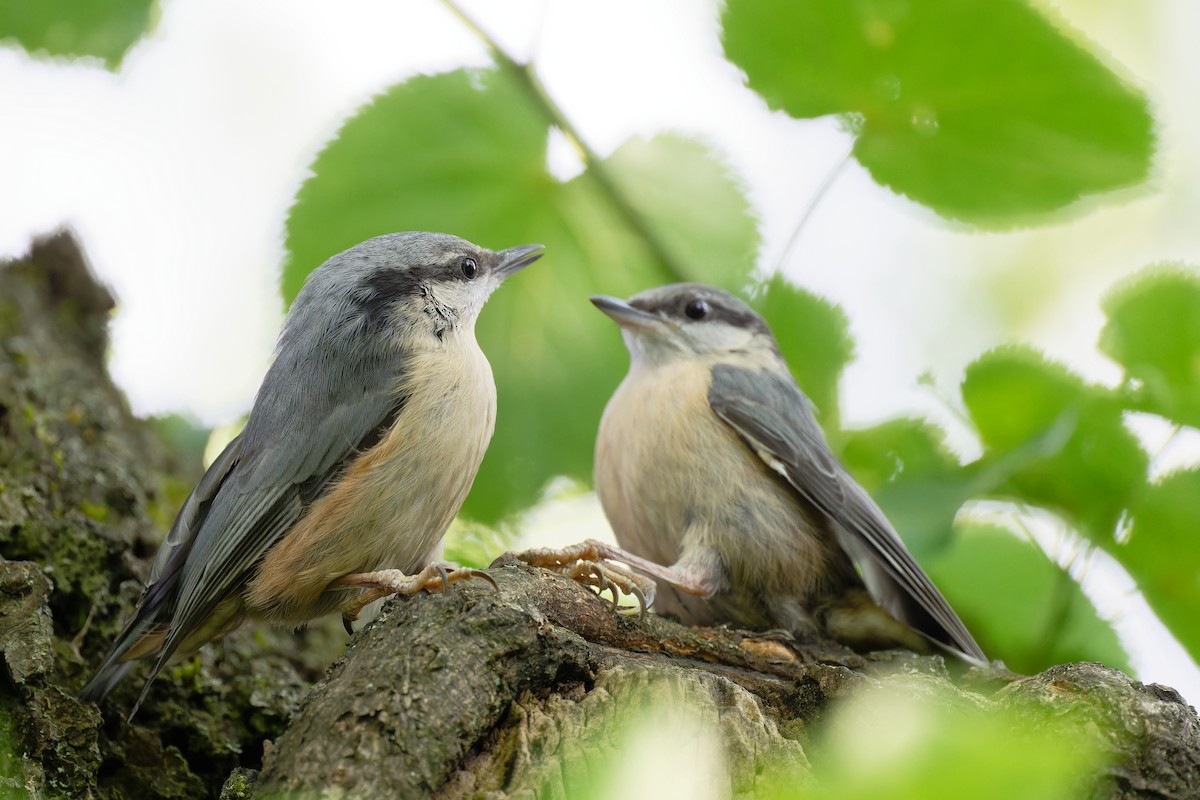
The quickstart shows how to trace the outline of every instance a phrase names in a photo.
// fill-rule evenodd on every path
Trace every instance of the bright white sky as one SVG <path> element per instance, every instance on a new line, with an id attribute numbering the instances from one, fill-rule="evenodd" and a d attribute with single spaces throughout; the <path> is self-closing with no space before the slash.
<path id="1" fill-rule="evenodd" d="M 95 64 L 33 60 L 16 49 L 0 47 L 0 257 L 22 253 L 31 235 L 69 224 L 81 235 L 96 270 L 121 301 L 113 329 L 112 370 L 138 413 L 191 412 L 210 425 L 227 422 L 247 410 L 267 362 L 282 316 L 277 284 L 286 211 L 316 152 L 368 96 L 411 74 L 488 63 L 483 46 L 434 0 L 363 0 L 334 4 L 311 0 L 165 0 L 161 22 L 112 75 Z M 1162 142 L 1152 186 L 1068 223 L 1005 234 L 979 234 L 941 223 L 932 214 L 881 189 L 852 161 L 814 213 L 784 267 L 794 280 L 841 303 L 850 317 L 859 355 L 843 380 L 843 418 L 860 426 L 902 413 L 929 415 L 950 428 L 965 456 L 975 448 L 950 409 L 964 365 L 994 344 L 1014 339 L 1032 342 L 1096 380 L 1112 381 L 1120 374 L 1094 347 L 1103 320 L 1097 303 L 1109 286 L 1147 264 L 1167 260 L 1200 264 L 1200 63 L 1195 48 L 1200 6 L 1187 0 L 1123 4 L 1065 0 L 1054 7 L 1153 98 Z M 594 148 L 606 155 L 631 134 L 674 130 L 699 134 L 720 147 L 743 180 L 762 221 L 762 269 L 774 269 L 803 210 L 851 143 L 832 120 L 796 121 L 768 111 L 721 55 L 712 0 L 608 0 L 602 3 L 524 1 L 463 4 L 519 58 L 533 58 L 550 91 Z M 1200 671 L 1143 610 L 1118 572 L 1101 564 L 1093 567 L 1109 590 L 1099 607 L 1117 621 L 1143 679 L 1173 684 L 1193 699 L 1200 698 Z M 558 506 L 538 516 L 541 526 L 593 533 L 603 526 L 593 502 Z M 1163 453 L 1158 468 L 1195 462 L 1196 442 L 1184 440 Z M 565 175 L 575 168 L 563 148 L 551 148 L 552 168 Z M 1147 424 L 1142 431 L 1153 451 L 1166 440 L 1162 429 Z M 928 371 L 935 390 L 916 383 Z"/>

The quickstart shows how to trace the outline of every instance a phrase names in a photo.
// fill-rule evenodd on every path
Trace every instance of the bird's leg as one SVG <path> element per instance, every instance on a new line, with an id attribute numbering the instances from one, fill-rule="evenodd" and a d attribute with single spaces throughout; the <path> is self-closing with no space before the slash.
<path id="1" fill-rule="evenodd" d="M 572 562 L 548 568 L 582 584 L 595 587 L 600 595 L 609 590 L 611 595 L 613 612 L 618 610 L 619 595 L 622 593 L 633 596 L 638 602 L 639 613 L 643 618 L 655 595 L 656 587 L 652 580 L 635 574 L 625 567 L 610 561 L 580 559 Z"/>
<path id="2" fill-rule="evenodd" d="M 639 600 L 642 615 L 653 602 L 656 592 L 655 580 L 662 581 L 685 592 L 703 597 L 711 597 L 719 587 L 719 574 L 705 567 L 702 559 L 682 559 L 673 566 L 664 566 L 623 550 L 611 544 L 589 539 L 581 543 L 561 548 L 535 548 L 514 555 L 520 561 L 557 572 L 587 585 L 596 586 L 603 592 L 611 584 Z"/>
<path id="3" fill-rule="evenodd" d="M 397 569 L 386 569 L 373 572 L 348 574 L 334 581 L 330 587 L 362 587 L 362 591 L 342 605 L 343 622 L 348 631 L 352 631 L 351 623 L 356 620 L 364 607 L 374 601 L 394 594 L 411 595 L 425 589 L 444 591 L 449 584 L 471 578 L 479 578 L 485 580 L 498 589 L 495 580 L 485 572 L 448 563 L 432 562 L 415 575 L 409 575 Z"/>

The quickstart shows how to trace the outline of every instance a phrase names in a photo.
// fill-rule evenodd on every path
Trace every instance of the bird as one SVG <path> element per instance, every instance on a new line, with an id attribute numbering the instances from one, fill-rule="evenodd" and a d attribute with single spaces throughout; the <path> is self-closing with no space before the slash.
<path id="1" fill-rule="evenodd" d="M 151 683 L 172 657 L 187 655 L 251 619 L 293 628 L 338 609 L 347 627 L 367 603 L 392 593 L 408 594 L 487 574 L 440 562 L 441 540 L 469 491 L 494 430 L 497 396 L 490 365 L 475 339 L 475 323 L 482 306 L 501 282 L 542 256 L 542 245 L 524 245 L 496 252 L 444 233 L 404 232 L 370 238 L 328 259 L 311 273 L 289 309 L 270 364 L 241 433 L 224 448 L 188 496 L 157 553 L 138 604 L 93 677 L 79 690 L 79 698 L 98 702 L 108 695 L 140 659 L 156 659 L 129 718 L 145 700 Z"/>
<path id="2" fill-rule="evenodd" d="M 862 651 L 901 646 L 920 652 L 940 650 L 976 666 L 988 661 L 969 631 L 906 548 L 880 508 L 834 456 L 815 417 L 813 405 L 795 381 L 767 323 L 744 302 L 723 290 L 695 283 L 678 283 L 646 290 L 627 301 L 596 295 L 590 301 L 618 324 L 630 355 L 630 369 L 606 406 L 598 432 L 594 464 L 595 488 L 618 545 L 592 540 L 564 548 L 535 548 L 518 555 L 521 560 L 557 571 L 602 589 L 617 587 L 638 597 L 644 614 L 647 605 L 694 625 L 728 624 L 756 630 L 779 631 L 806 641 L 822 634 Z"/>

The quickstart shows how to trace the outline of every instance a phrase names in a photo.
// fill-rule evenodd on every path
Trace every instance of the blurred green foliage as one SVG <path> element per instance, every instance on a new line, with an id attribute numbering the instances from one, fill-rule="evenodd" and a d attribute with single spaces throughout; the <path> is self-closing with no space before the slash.
<path id="1" fill-rule="evenodd" d="M 163 416 L 151 417 L 145 420 L 157 436 L 170 445 L 171 450 L 186 461 L 197 463 L 202 461 L 211 432 L 196 419 L 178 414 L 170 414 Z"/>
<path id="2" fill-rule="evenodd" d="M 1181 265 L 1160 265 L 1148 270 L 1109 296 L 1104 304 L 1108 322 L 1101 335 L 1100 348 L 1124 368 L 1127 378 L 1125 388 L 1133 404 L 1141 409 L 1192 427 L 1200 427 L 1200 274 Z"/>
<path id="3" fill-rule="evenodd" d="M 509 550 L 513 536 L 506 526 L 495 528 L 460 519 L 455 520 L 447 532 L 444 542 L 444 558 L 449 562 L 463 566 L 478 569 L 486 569 L 500 554 Z"/>
<path id="4" fill-rule="evenodd" d="M 788 283 L 777 275 L 765 282 L 755 299 L 755 309 L 771 322 L 782 353 L 800 384 L 804 388 L 826 428 L 834 431 L 838 429 L 838 404 L 836 400 L 840 375 L 854 355 L 854 346 L 849 329 L 849 321 L 843 310 L 826 300 Z"/>
<path id="5" fill-rule="evenodd" d="M 964 3 L 959 0 L 852 0 L 845 2 L 754 0 L 727 0 L 721 19 L 726 56 L 745 71 L 750 86 L 772 106 L 798 118 L 845 114 L 858 136 L 852 153 L 877 181 L 949 218 L 989 226 L 1010 226 L 1068 205 L 1084 196 L 1138 183 L 1148 176 L 1154 145 L 1153 123 L 1146 98 L 1079 44 L 1077 35 L 1063 30 L 1022 0 Z"/>
<path id="6" fill-rule="evenodd" d="M 738 180 L 709 146 L 677 133 L 630 140 L 604 159 L 589 151 L 529 69 L 496 50 L 496 68 L 417 76 L 385 91 L 353 116 L 317 158 L 289 217 L 282 295 L 290 302 L 310 271 L 329 256 L 367 237 L 398 230 L 444 230 L 494 248 L 541 241 L 548 257 L 501 289 L 480 318 L 479 337 L 496 371 L 501 423 L 464 512 L 493 525 L 534 504 L 551 477 L 590 478 L 594 432 L 602 409 L 628 363 L 616 329 L 586 302 L 591 293 L 625 295 L 671 280 L 701 280 L 748 294 L 771 323 L 798 380 L 813 399 L 833 447 L 879 502 L 990 652 L 1030 671 L 1061 660 L 1087 658 L 1125 667 L 1121 646 L 1071 576 L 1024 537 L 964 519 L 960 511 L 973 499 L 990 498 L 1049 513 L 1127 568 L 1154 609 L 1195 657 L 1200 657 L 1200 471 L 1187 470 L 1151 481 L 1149 458 L 1125 424 L 1131 411 L 1156 415 L 1179 427 L 1200 425 L 1200 279 L 1194 266 L 1159 266 L 1130 281 L 1107 297 L 1101 347 L 1125 372 L 1117 388 L 1094 385 L 1028 347 L 1005 347 L 980 356 L 963 376 L 962 403 L 984 453 L 965 465 L 945 446 L 943 431 L 920 419 L 897 419 L 863 430 L 844 430 L 837 415 L 839 378 L 854 351 L 843 311 L 777 277 L 756 281 L 751 272 L 758 244 L 757 225 Z M 854 0 L 846 3 L 727 0 L 720 17 L 725 54 L 770 105 L 798 118 L 842 114 L 857 137 L 853 154 L 880 183 L 950 218 L 988 226 L 1030 222 L 1096 193 L 1135 184 L 1146 177 L 1155 143 L 1147 101 L 1073 33 L 1021 0 L 966 4 L 945 0 Z M 0 3 L 0 37 L 39 53 L 97 56 L 113 69 L 156 16 L 152 0 Z M 547 170 L 547 139 L 554 126 L 574 140 L 585 161 L 583 173 L 563 182 Z M 463 538 L 463 560 L 481 562 L 493 533 Z"/>
<path id="7" fill-rule="evenodd" d="M 402 229 L 449 231 L 495 250 L 532 241 L 547 245 L 547 257 L 500 288 L 477 323 L 478 338 L 494 369 L 501 419 L 464 513 L 488 524 L 533 504 L 551 476 L 590 480 L 594 432 L 605 402 L 625 370 L 627 359 L 616 328 L 587 302 L 594 293 L 625 295 L 670 280 L 689 279 L 733 287 L 745 282 L 759 241 L 748 203 L 725 167 L 700 143 L 674 134 L 630 141 L 574 179 L 562 183 L 548 172 L 545 151 L 551 120 L 514 69 L 455 71 L 414 78 L 387 91 L 349 120 L 313 164 L 314 177 L 301 188 L 289 219 L 283 291 L 290 302 L 310 270 L 335 253 L 371 236 Z M 661 238 L 651 244 L 609 200 L 603 181 L 619 187 L 644 227 Z M 659 259 L 655 245 L 667 253 L 672 266 Z"/>
<path id="8" fill-rule="evenodd" d="M 1096 788 L 1080 776 L 1098 776 L 1108 754 L 1101 735 L 1069 720 L 1032 709 L 1026 714 L 973 707 L 955 696 L 939 693 L 919 678 L 897 676 L 879 687 L 858 692 L 834 708 L 829 718 L 822 721 L 818 743 L 809 752 L 816 780 L 799 791 L 787 785 L 768 788 L 757 796 L 777 800 L 788 798 L 855 800 L 862 799 L 977 800 L 1065 800 L 1092 797 Z"/>
<path id="9" fill-rule="evenodd" d="M 995 491 L 1067 514 L 1087 537 L 1097 541 L 1112 536 L 1124 509 L 1147 475 L 1148 459 L 1132 433 L 1124 426 L 1120 398 L 1107 388 L 1087 383 L 1063 366 L 1051 362 L 1030 347 L 1007 347 L 985 354 L 968 367 L 962 386 L 963 400 L 984 446 L 986 461 L 1002 457 L 1027 441 L 1061 425 L 1064 435 L 1059 447 L 1017 470 Z"/>
<path id="10" fill-rule="evenodd" d="M 545 795 L 596 800 L 615 797 L 752 797 L 761 800 L 964 800 L 1067 800 L 1093 797 L 1112 753 L 1100 730 L 1080 723 L 1082 719 L 1029 704 L 1015 709 L 982 705 L 924 676 L 898 674 L 834 700 L 803 740 L 803 757 L 794 752 L 724 753 L 719 742 L 738 726 L 736 710 L 726 718 L 698 712 L 712 700 L 700 701 L 669 681 L 650 682 L 612 696 L 613 709 L 590 707 L 585 730 L 569 737 L 545 787 Z"/>
<path id="11" fill-rule="evenodd" d="M 956 534 L 945 549 L 925 562 L 926 569 L 937 585 L 943 586 L 950 602 L 979 640 L 988 642 L 992 652 L 1001 655 L 1008 668 L 1019 673 L 1034 674 L 1048 665 L 1082 661 L 1097 661 L 1129 671 L 1128 658 L 1111 625 L 1101 618 L 1072 575 L 1049 559 L 1036 543 L 1002 527 L 969 521 L 959 525 Z"/>
<path id="12" fill-rule="evenodd" d="M 1150 605 L 1196 660 L 1200 660 L 1200 525 L 1200 471 L 1192 469 L 1176 472 L 1155 483 L 1145 485 L 1130 507 L 1130 526 L 1127 543 L 1105 542 L 1106 549 L 1119 560 L 1134 578 Z"/>
<path id="13" fill-rule="evenodd" d="M 1091 659 L 1127 669 L 1127 655 L 1072 576 L 1029 540 L 999 528 L 971 524 L 960 513 L 972 499 L 996 499 L 1046 511 L 1127 566 L 1162 619 L 1198 654 L 1195 565 L 1163 554 L 1159 545 L 1182 537 L 1196 505 L 1181 490 L 1170 493 L 1175 505 L 1150 502 L 1175 486 L 1148 481 L 1149 459 L 1123 421 L 1131 409 L 1168 414 L 1184 425 L 1197 410 L 1200 288 L 1187 269 L 1157 272 L 1110 297 L 1103 347 L 1127 368 L 1128 380 L 1116 389 L 1093 385 L 1029 347 L 1006 347 L 982 355 L 963 376 L 962 404 L 985 452 L 966 465 L 946 447 L 942 430 L 922 420 L 898 419 L 864 430 L 841 429 L 837 383 L 854 350 L 844 312 L 778 277 L 755 282 L 751 272 L 759 234 L 740 185 L 710 147 L 678 134 L 631 139 L 605 159 L 589 151 L 530 70 L 496 49 L 496 68 L 414 77 L 382 93 L 353 116 L 317 158 L 289 216 L 283 294 L 290 302 L 311 268 L 357 241 L 393 230 L 446 230 L 496 249 L 533 241 L 547 245 L 547 258 L 500 289 L 480 318 L 477 334 L 496 372 L 501 422 L 463 513 L 490 526 L 535 503 L 553 475 L 588 481 L 598 417 L 628 364 L 618 333 L 585 299 L 594 292 L 623 296 L 671 280 L 698 280 L 746 292 L 772 325 L 798 380 L 813 399 L 834 449 L 880 503 L 918 558 L 927 565 L 988 652 L 1030 672 L 1067 659 Z M 1145 100 L 1048 20 L 1014 0 L 960 10 L 943 2 L 770 3 L 729 0 L 722 18 L 727 53 L 771 103 L 797 116 L 855 112 L 862 116 L 855 153 L 880 181 L 948 216 L 985 223 L 1008 222 L 1062 207 L 1084 194 L 1129 184 L 1145 176 L 1153 142 Z M 546 141 L 553 126 L 575 141 L 585 161 L 583 173 L 561 182 L 546 169 Z M 938 116 L 934 134 L 912 123 L 921 107 Z M 1132 519 L 1133 537 L 1119 545 L 1115 532 Z"/>
<path id="14" fill-rule="evenodd" d="M 5 0 L 0 5 L 0 42 L 14 40 L 28 51 L 56 56 L 92 56 L 103 59 L 108 69 L 116 69 L 132 45 L 142 37 L 153 24 L 157 15 L 157 4 L 151 0 Z"/>

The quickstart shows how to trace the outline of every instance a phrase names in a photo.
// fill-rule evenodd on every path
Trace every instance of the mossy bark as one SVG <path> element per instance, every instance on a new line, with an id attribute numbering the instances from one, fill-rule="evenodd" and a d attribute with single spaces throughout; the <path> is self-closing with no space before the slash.
<path id="1" fill-rule="evenodd" d="M 1067 718 L 1095 733 L 1112 766 L 1085 777 L 1098 797 L 1186 798 L 1200 792 L 1200 727 L 1194 710 L 1169 688 L 1139 684 L 1118 671 L 1095 664 L 1067 664 L 1029 678 L 998 670 L 971 669 L 952 678 L 941 657 L 888 652 L 863 657 L 829 642 L 785 643 L 726 629 L 690 629 L 652 615 L 644 620 L 616 614 L 590 591 L 561 577 L 508 561 L 490 570 L 500 591 L 480 582 L 456 585 L 450 593 L 393 601 L 312 691 L 287 730 L 270 750 L 250 797 L 307 797 L 572 798 L 592 784 L 608 758 L 608 740 L 622 728 L 627 711 L 648 708 L 672 718 L 669 728 L 680 731 L 707 729 L 718 733 L 728 784 L 717 788 L 716 796 L 753 796 L 761 786 L 794 786 L 813 779 L 807 757 L 813 729 L 833 701 L 887 682 L 936 701 L 978 711 L 1004 710 L 1042 725 L 1049 718 Z"/>
<path id="2" fill-rule="evenodd" d="M 835 701 L 903 675 L 910 690 L 971 709 L 1003 708 L 1041 720 L 1047 712 L 1082 721 L 1112 754 L 1111 767 L 1093 777 L 1096 797 L 1200 797 L 1200 731 L 1194 711 L 1169 689 L 1141 684 L 1098 664 L 1065 665 L 1026 679 L 998 670 L 950 674 L 940 658 L 892 652 L 863 657 L 831 643 L 785 643 L 723 629 L 689 629 L 660 618 L 618 615 L 588 590 L 556 576 L 507 561 L 492 569 L 499 591 L 480 581 L 458 583 L 447 593 L 392 600 L 309 692 L 309 685 L 338 653 L 324 626 L 300 636 L 248 628 L 163 673 L 134 724 L 122 719 L 140 688 L 137 672 L 99 709 L 71 695 L 102 655 L 136 597 L 162 530 L 198 473 L 198 463 L 174 455 L 144 422 L 134 419 L 103 367 L 112 297 L 93 281 L 71 236 L 61 234 L 36 243 L 28 257 L 0 267 L 0 738 L 0 796 L 119 798 L 270 797 L 573 797 L 594 778 L 631 709 L 652 708 L 680 731 L 699 718 L 728 769 L 724 796 L 744 795 L 776 776 L 794 785 L 815 779 L 809 761 L 813 729 Z"/>
<path id="3" fill-rule="evenodd" d="M 199 473 L 199 458 L 181 459 L 161 442 L 149 423 L 135 419 L 105 370 L 108 321 L 115 299 L 94 280 L 72 236 L 62 233 L 35 242 L 27 257 L 0 266 L 0 648 L 0 796 L 131 798 L 211 798 L 234 767 L 259 767 L 263 741 L 279 734 L 317 672 L 287 654 L 301 652 L 290 638 L 247 632 L 174 668 L 154 685 L 147 706 L 132 726 L 122 718 L 140 687 L 136 672 L 101 709 L 76 701 L 72 694 L 103 655 L 136 599 L 165 525 Z"/>

